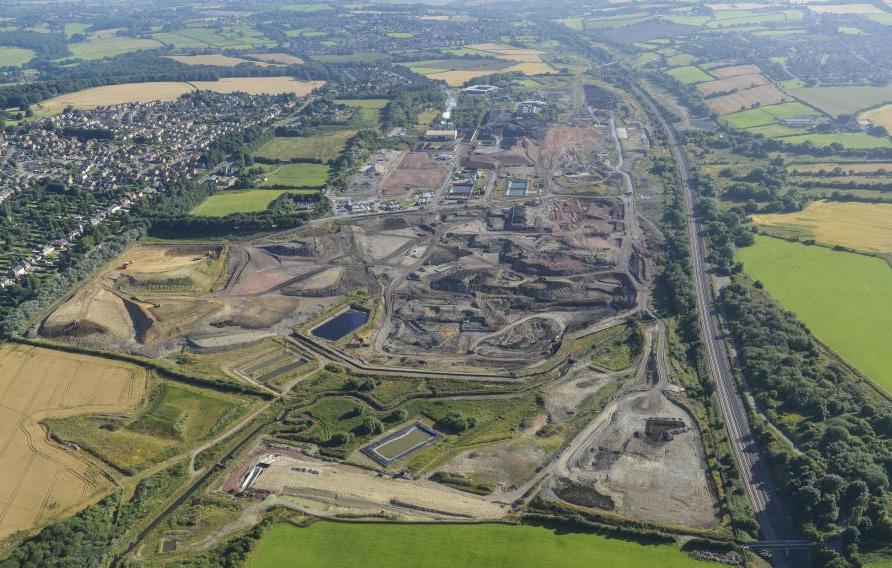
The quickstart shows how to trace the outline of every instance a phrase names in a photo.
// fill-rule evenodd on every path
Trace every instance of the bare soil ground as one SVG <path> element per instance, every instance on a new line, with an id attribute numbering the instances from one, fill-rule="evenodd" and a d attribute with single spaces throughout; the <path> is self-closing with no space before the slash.
<path id="1" fill-rule="evenodd" d="M 380 186 L 382 196 L 389 198 L 400 198 L 408 196 L 412 191 L 435 191 L 443 184 L 448 173 L 448 168 L 441 162 L 433 160 L 423 153 L 411 152 L 404 156 L 398 167 L 383 180 Z"/>
<path id="2" fill-rule="evenodd" d="M 499 167 L 526 166 L 535 166 L 539 164 L 541 151 L 540 143 L 530 138 L 523 137 L 509 149 L 505 150 L 494 149 L 486 151 L 476 150 L 467 157 L 466 163 L 474 167 L 485 169 L 495 169 Z"/>
<path id="3" fill-rule="evenodd" d="M 503 517 L 507 512 L 506 508 L 478 497 L 428 481 L 399 479 L 378 476 L 376 472 L 353 466 L 319 461 L 311 457 L 281 456 L 259 476 L 253 487 L 271 492 L 301 504 L 308 509 L 326 516 L 340 512 L 373 514 L 385 511 L 397 517 L 446 519 L 493 519 Z M 297 468 L 309 469 L 319 473 L 297 472 Z"/>
<path id="4" fill-rule="evenodd" d="M 598 129 L 594 127 L 577 127 L 561 125 L 551 127 L 546 136 L 541 157 L 542 166 L 549 169 L 560 168 L 597 161 L 597 156 L 612 149 L 613 142 L 608 131 Z"/>
<path id="5" fill-rule="evenodd" d="M 511 491 L 530 479 L 547 460 L 559 444 L 560 440 L 555 438 L 537 438 L 523 438 L 487 445 L 480 448 L 463 452 L 445 464 L 439 471 L 454 474 L 459 474 L 473 480 L 488 483 L 499 491 Z"/>
<path id="6" fill-rule="evenodd" d="M 293 326 L 337 304 L 343 298 L 338 285 L 344 280 L 344 266 L 325 268 L 294 255 L 278 254 L 262 247 L 235 247 L 231 250 L 210 246 L 179 247 L 149 245 L 132 247 L 89 283 L 46 317 L 38 331 L 42 336 L 94 347 L 130 350 L 150 355 L 162 355 L 186 343 L 197 349 L 233 348 L 271 335 L 288 333 Z"/>
<path id="7" fill-rule="evenodd" d="M 698 433 L 694 428 L 693 421 L 684 410 L 668 400 L 661 391 L 656 389 L 619 399 L 604 410 L 605 425 L 590 442 L 578 460 L 569 464 L 570 476 L 564 497 L 574 502 L 581 499 L 579 488 L 586 488 L 598 497 L 599 504 L 579 502 L 585 506 L 596 506 L 661 524 L 707 528 L 719 523 L 718 513 L 710 486 L 705 474 L 705 459 Z M 681 419 L 688 428 L 669 440 L 651 439 L 645 435 L 645 420 L 655 417 Z M 558 495 L 562 494 L 559 486 L 554 490 Z"/>
<path id="8" fill-rule="evenodd" d="M 91 413 L 124 413 L 138 404 L 145 394 L 147 378 L 143 370 L 132 365 L 91 357 L 10 344 L 0 348 L 0 472 L 0 539 L 18 531 L 29 531 L 76 509 L 107 489 L 109 484 L 97 466 L 71 451 L 49 441 L 38 421 L 51 417 L 61 417 Z"/>
<path id="9" fill-rule="evenodd" d="M 536 205 L 531 203 L 466 213 L 436 225 L 437 237 L 424 243 L 427 247 L 414 266 L 399 265 L 401 277 L 391 283 L 390 313 L 377 331 L 371 347 L 394 358 L 438 354 L 438 362 L 466 366 L 513 368 L 546 358 L 558 349 L 565 333 L 573 333 L 635 304 L 633 285 L 616 266 L 622 241 L 621 227 L 616 221 L 623 209 L 615 201 L 568 198 L 560 198 Z"/>

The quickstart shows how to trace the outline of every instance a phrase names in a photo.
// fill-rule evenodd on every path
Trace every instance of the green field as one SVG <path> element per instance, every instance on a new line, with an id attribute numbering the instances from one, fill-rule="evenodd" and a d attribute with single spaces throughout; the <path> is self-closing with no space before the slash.
<path id="1" fill-rule="evenodd" d="M 880 137 L 872 136 L 862 132 L 857 133 L 833 134 L 809 134 L 794 136 L 790 136 L 784 139 L 785 142 L 796 144 L 810 142 L 817 147 L 825 147 L 835 143 L 841 144 L 843 148 L 850 149 L 892 148 L 892 141 L 887 137 Z"/>
<path id="2" fill-rule="evenodd" d="M 711 15 L 677 15 L 665 17 L 669 21 L 679 24 L 718 29 L 738 29 L 756 24 L 777 23 L 783 23 L 802 20 L 803 12 L 799 10 L 788 10 L 767 12 L 744 9 L 714 11 Z"/>
<path id="3" fill-rule="evenodd" d="M 0 46 L 0 67 L 15 66 L 20 66 L 28 62 L 35 56 L 33 50 L 14 47 L 10 47 Z"/>
<path id="4" fill-rule="evenodd" d="M 336 102 L 352 107 L 359 107 L 359 111 L 353 118 L 351 122 L 351 126 L 359 129 L 375 129 L 379 127 L 381 110 L 389 103 L 389 99 L 341 99 Z"/>
<path id="5" fill-rule="evenodd" d="M 329 168 L 326 164 L 303 163 L 269 166 L 266 173 L 266 180 L 260 183 L 259 187 L 311 188 L 323 187 L 328 179 Z"/>
<path id="6" fill-rule="evenodd" d="M 75 34 L 81 33 L 85 33 L 90 26 L 90 24 L 75 22 L 64 23 L 64 32 L 66 36 L 70 37 Z"/>
<path id="7" fill-rule="evenodd" d="M 768 124 L 747 129 L 747 131 L 753 134 L 760 134 L 769 138 L 781 138 L 808 134 L 808 130 L 787 127 L 781 124 Z"/>
<path id="8" fill-rule="evenodd" d="M 406 32 L 390 32 L 386 34 L 388 38 L 397 39 L 410 39 L 416 36 L 414 33 Z"/>
<path id="9" fill-rule="evenodd" d="M 867 555 L 862 557 L 864 561 L 864 568 L 892 568 L 892 558 L 884 557 L 877 555 Z"/>
<path id="10" fill-rule="evenodd" d="M 742 129 L 775 124 L 778 118 L 790 118 L 798 116 L 820 114 L 813 108 L 800 102 L 787 102 L 728 114 L 721 117 L 721 121 L 731 127 Z"/>
<path id="11" fill-rule="evenodd" d="M 670 69 L 665 73 L 686 84 L 691 84 L 713 80 L 714 78 L 698 67 L 687 66 Z"/>
<path id="12" fill-rule="evenodd" d="M 361 524 L 319 521 L 305 528 L 283 523 L 273 526 L 248 557 L 247 568 L 266 568 L 301 565 L 317 568 L 395 568 L 424 566 L 428 568 L 454 568 L 464 566 L 495 568 L 515 568 L 551 566 L 566 568 L 606 566 L 613 568 L 639 568 L 645 566 L 668 568 L 697 567 L 719 565 L 697 561 L 687 556 L 674 545 L 644 545 L 634 542 L 585 533 L 558 533 L 547 528 L 524 525 L 515 526 L 498 524 L 454 525 Z"/>
<path id="13" fill-rule="evenodd" d="M 337 158 L 343 150 L 348 140 L 354 136 L 357 131 L 353 129 L 342 129 L 303 137 L 277 137 L 272 139 L 259 148 L 255 155 L 261 157 L 279 161 L 304 160 L 318 160 L 324 162 L 329 162 Z"/>
<path id="14" fill-rule="evenodd" d="M 106 57 L 112 57 L 126 53 L 150 49 L 156 49 L 162 47 L 161 43 L 152 39 L 145 39 L 126 37 L 113 36 L 79 43 L 70 44 L 69 48 L 74 57 L 87 60 L 100 59 Z"/>
<path id="15" fill-rule="evenodd" d="M 388 55 L 376 52 L 359 52 L 351 54 L 329 54 L 312 56 L 312 60 L 328 63 L 373 63 L 388 59 Z M 309 37 L 306 33 L 303 37 Z"/>
<path id="16" fill-rule="evenodd" d="M 213 217 L 221 217 L 232 214 L 264 211 L 276 198 L 285 193 L 311 193 L 315 190 L 287 189 L 256 189 L 243 191 L 229 191 L 212 195 L 207 198 L 188 213 L 192 216 Z"/>
<path id="17" fill-rule="evenodd" d="M 212 47 L 222 49 L 248 49 L 254 47 L 268 47 L 276 45 L 276 42 L 267 38 L 260 32 L 248 27 L 233 27 L 220 30 L 205 28 L 188 28 L 169 32 L 157 33 L 152 36 L 159 41 L 179 49 L 202 48 Z"/>
<path id="18" fill-rule="evenodd" d="M 283 9 L 290 11 L 307 13 L 327 10 L 331 8 L 330 4 L 323 2 L 317 3 L 298 3 L 283 5 Z"/>
<path id="19" fill-rule="evenodd" d="M 892 85 L 884 86 L 851 86 L 829 87 L 805 87 L 788 89 L 789 94 L 834 116 L 842 114 L 854 114 L 860 111 L 875 107 L 885 103 L 892 102 Z"/>
<path id="20" fill-rule="evenodd" d="M 583 30 L 584 19 L 580 17 L 571 17 L 558 20 L 554 20 L 566 26 L 571 29 L 579 31 Z"/>
<path id="21" fill-rule="evenodd" d="M 753 246 L 740 249 L 738 253 L 747 273 L 764 284 L 767 290 L 786 308 L 794 312 L 812 331 L 817 337 L 887 390 L 892 392 L 892 352 L 889 348 L 889 339 L 892 335 L 892 268 L 883 260 L 816 246 L 808 246 L 760 235 Z"/>

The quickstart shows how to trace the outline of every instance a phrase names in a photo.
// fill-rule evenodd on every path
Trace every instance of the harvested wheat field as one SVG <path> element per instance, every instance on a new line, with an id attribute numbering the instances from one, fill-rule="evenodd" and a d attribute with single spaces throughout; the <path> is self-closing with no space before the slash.
<path id="1" fill-rule="evenodd" d="M 82 109 L 87 109 L 101 106 L 135 102 L 142 103 L 156 101 L 172 101 L 184 94 L 198 89 L 226 93 L 239 91 L 251 94 L 270 94 L 293 93 L 299 96 L 306 95 L 322 85 L 324 81 L 301 81 L 288 77 L 246 77 L 242 78 L 222 78 L 216 81 L 172 82 L 129 83 L 96 87 L 62 95 L 43 102 L 39 106 L 45 114 L 55 114 L 70 106 Z"/>
<path id="2" fill-rule="evenodd" d="M 272 64 L 291 65 L 298 65 L 305 62 L 299 57 L 284 53 L 256 53 L 254 54 L 245 54 L 244 57 Z"/>
<path id="3" fill-rule="evenodd" d="M 19 345 L 4 345 L 0 350 L 0 449 L 0 539 L 18 531 L 29 531 L 79 507 L 106 489 L 109 483 L 94 464 L 49 442 L 38 422 L 49 417 L 60 417 L 91 413 L 125 413 L 139 403 L 145 394 L 147 378 L 144 370 L 129 364 L 99 358 Z"/>
<path id="4" fill-rule="evenodd" d="M 755 65 L 736 65 L 738 66 L 733 66 L 710 69 L 708 73 L 719 79 L 742 75 L 748 75 L 761 74 L 761 69 Z"/>
<path id="5" fill-rule="evenodd" d="M 476 44 L 466 46 L 467 48 L 482 52 L 496 57 L 502 59 L 519 62 L 538 63 L 542 62 L 541 55 L 541 51 L 531 49 L 519 48 L 490 43 Z"/>
<path id="6" fill-rule="evenodd" d="M 546 74 L 556 72 L 555 68 L 548 64 L 543 62 L 521 62 L 504 70 L 507 72 L 520 72 L 526 75 L 535 75 Z"/>
<path id="7" fill-rule="evenodd" d="M 876 125 L 884 127 L 887 131 L 892 132 L 892 105 L 886 105 L 869 110 L 861 114 L 858 118 L 869 120 Z"/>
<path id="8" fill-rule="evenodd" d="M 757 86 L 768 84 L 770 82 L 762 76 L 757 74 L 749 74 L 747 75 L 739 75 L 723 79 L 698 83 L 695 88 L 703 94 L 707 96 L 723 92 L 728 92 L 751 88 Z"/>
<path id="9" fill-rule="evenodd" d="M 491 71 L 480 70 L 482 71 L 446 71 L 427 74 L 430 79 L 445 81 L 449 86 L 461 86 L 477 77 L 483 76 L 492 73 Z"/>
<path id="10" fill-rule="evenodd" d="M 865 3 L 856 3 L 852 4 L 811 5 L 807 6 L 811 11 L 820 14 L 832 14 L 836 15 L 859 14 L 885 14 L 885 12 L 873 4 Z"/>
<path id="11" fill-rule="evenodd" d="M 216 81 L 198 81 L 191 83 L 199 89 L 210 90 L 221 93 L 229 93 L 239 91 L 254 95 L 263 94 L 275 94 L 292 93 L 298 96 L 306 95 L 323 85 L 325 81 L 301 81 L 288 77 L 244 77 L 240 78 L 222 78 Z"/>
<path id="12" fill-rule="evenodd" d="M 771 84 L 767 84 L 743 90 L 726 95 L 713 98 L 706 101 L 709 108 L 719 114 L 726 114 L 761 106 L 767 106 L 793 100 L 793 99 Z"/>
<path id="13" fill-rule="evenodd" d="M 209 55 L 182 55 L 166 56 L 170 59 L 189 65 L 206 65 L 222 67 L 234 67 L 243 63 L 257 63 L 247 61 L 247 60 L 220 54 L 211 54 Z"/>
<path id="14" fill-rule="evenodd" d="M 812 239 L 825 244 L 846 246 L 858 250 L 892 255 L 892 204 L 878 203 L 838 202 L 818 201 L 812 203 L 802 211 L 793 213 L 753 215 L 753 220 L 762 227 L 776 234 Z"/>

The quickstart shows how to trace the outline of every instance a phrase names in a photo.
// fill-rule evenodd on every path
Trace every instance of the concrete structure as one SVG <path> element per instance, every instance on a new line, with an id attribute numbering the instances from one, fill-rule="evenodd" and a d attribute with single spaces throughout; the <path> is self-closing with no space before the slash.
<path id="1" fill-rule="evenodd" d="M 457 140 L 458 134 L 457 130 L 428 130 L 425 134 L 425 140 L 430 141 L 448 142 Z"/>
<path id="2" fill-rule="evenodd" d="M 462 92 L 464 94 L 477 95 L 483 95 L 491 93 L 499 89 L 496 86 L 483 84 L 484 85 L 473 85 L 463 89 Z"/>

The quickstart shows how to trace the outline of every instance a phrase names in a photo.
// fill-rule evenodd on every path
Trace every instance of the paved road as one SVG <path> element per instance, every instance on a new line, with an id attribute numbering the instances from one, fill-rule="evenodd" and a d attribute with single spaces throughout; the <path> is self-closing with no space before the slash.
<path id="1" fill-rule="evenodd" d="M 649 96 L 640 89 L 636 89 L 639 98 L 648 105 L 659 118 L 660 125 L 667 137 L 672 155 L 676 163 L 684 194 L 684 201 L 689 221 L 688 226 L 694 273 L 696 296 L 703 339 L 709 372 L 716 384 L 716 391 L 733 450 L 738 464 L 745 490 L 751 502 L 764 537 L 767 541 L 795 540 L 797 535 L 772 485 L 767 466 L 755 442 L 741 393 L 735 380 L 732 368 L 732 361 L 725 344 L 719 320 L 720 315 L 715 308 L 710 277 L 705 259 L 705 245 L 699 222 L 692 214 L 694 198 L 690 183 L 690 170 L 683 148 L 678 141 L 674 127 L 664 118 L 661 111 Z M 775 558 L 776 566 L 785 566 L 786 562 L 781 558 Z"/>

